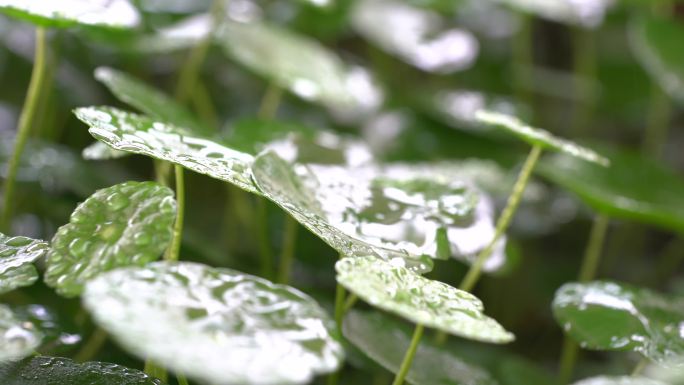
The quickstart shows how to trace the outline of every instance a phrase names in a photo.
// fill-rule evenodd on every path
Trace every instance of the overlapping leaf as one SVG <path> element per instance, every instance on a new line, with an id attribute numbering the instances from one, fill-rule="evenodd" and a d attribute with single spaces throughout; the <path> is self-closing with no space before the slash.
<path id="1" fill-rule="evenodd" d="M 85 304 L 100 325 L 115 336 L 127 350 L 142 357 L 151 359 L 171 369 L 209 383 L 226 384 L 280 384 L 307 383 L 315 374 L 334 371 L 342 361 L 343 351 L 332 331 L 335 326 L 313 299 L 288 286 L 274 284 L 266 280 L 229 269 L 219 269 L 193 263 L 167 263 L 157 262 L 142 268 L 124 268 L 101 275 L 87 284 L 84 296 Z"/>
<path id="2" fill-rule="evenodd" d="M 584 379 L 580 381 L 573 383 L 573 385 L 667 385 L 666 383 L 659 381 L 639 376 L 598 376 L 595 377 Z"/>
<path id="3" fill-rule="evenodd" d="M 0 304 L 0 363 L 7 361 L 20 359 L 33 353 L 34 349 L 38 347 L 42 338 L 42 334 L 36 330 L 33 324 L 19 320 L 9 307 Z M 2 379 L 2 366 L 0 366 L 0 383 L 7 384 Z"/>
<path id="4" fill-rule="evenodd" d="M 19 287 L 32 285 L 38 279 L 38 274 L 33 263 L 47 252 L 48 246 L 45 242 L 21 236 L 9 237 L 0 233 L 0 294 L 7 292 Z"/>
<path id="5" fill-rule="evenodd" d="M 160 257 L 170 242 L 176 213 L 176 204 L 171 190 L 154 182 L 126 182 L 121 184 L 99 190 L 76 208 L 72 214 L 69 223 L 59 228 L 51 243 L 51 248 L 47 257 L 47 269 L 45 275 L 45 282 L 56 289 L 63 296 L 75 296 L 80 294 L 86 281 L 103 272 L 122 266 L 143 265 Z"/>
<path id="6" fill-rule="evenodd" d="M 593 28 L 601 24 L 605 15 L 609 9 L 615 2 L 614 0 L 598 0 L 589 2 L 568 0 L 556 0 L 552 1 L 540 0 L 496 0 L 497 2 L 505 4 L 524 12 L 528 12 L 543 18 L 559 22 Z"/>
<path id="7" fill-rule="evenodd" d="M 493 343 L 507 343 L 513 340 L 514 336 L 495 321 L 484 314 L 484 308 L 481 301 L 470 293 L 454 288 L 441 282 L 427 279 L 398 264 L 368 256 L 366 257 L 346 257 L 336 263 L 337 281 L 346 288 L 374 306 L 399 315 L 415 323 L 438 329 L 464 338 Z"/>
<path id="8" fill-rule="evenodd" d="M 0 364 L 0 382 L 4 385 L 74 385 L 78 384 L 99 385 L 164 385 L 161 381 L 148 375 L 141 371 L 110 363 L 96 362 L 77 363 L 67 358 L 42 356 L 38 356 L 10 363 Z"/>
<path id="9" fill-rule="evenodd" d="M 654 361 L 667 365 L 682 365 L 684 354 L 684 298 L 669 298 L 648 290 L 617 283 L 596 281 L 587 283 L 570 283 L 563 286 L 557 291 L 553 303 L 554 316 L 568 334 L 584 348 L 600 350 L 617 350 L 636 351 Z"/>
<path id="10" fill-rule="evenodd" d="M 136 27 L 140 21 L 140 16 L 137 10 L 128 0 L 62 0 L 58 1 L 46 0 L 0 0 L 0 11 L 14 17 L 22 19 L 38 25 L 49 27 L 68 27 L 79 25 L 113 28 L 129 28 Z"/>

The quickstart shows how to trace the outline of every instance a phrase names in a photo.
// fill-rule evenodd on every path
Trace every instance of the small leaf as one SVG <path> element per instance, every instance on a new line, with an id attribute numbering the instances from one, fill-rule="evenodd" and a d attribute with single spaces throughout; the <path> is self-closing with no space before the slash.
<path id="1" fill-rule="evenodd" d="M 77 363 L 68 358 L 41 356 L 37 356 L 16 362 L 0 364 L 0 382 L 4 385 L 75 385 L 79 384 L 98 385 L 164 385 L 161 381 L 137 370 L 110 363 L 96 362 Z"/>
<path id="2" fill-rule="evenodd" d="M 573 385 L 669 385 L 663 382 L 643 377 L 637 376 L 598 376 L 596 377 L 589 378 L 573 383 Z"/>
<path id="3" fill-rule="evenodd" d="M 570 283 L 563 286 L 557 291 L 553 303 L 553 312 L 558 323 L 563 326 L 564 330 L 584 348 L 599 350 L 636 351 L 658 363 L 677 365 L 676 360 L 680 362 L 684 354 L 684 300 L 665 297 L 649 290 L 612 282 L 597 281 L 586 283 Z"/>
<path id="4" fill-rule="evenodd" d="M 7 361 L 20 359 L 31 354 L 39 346 L 42 339 L 42 334 L 36 330 L 33 324 L 19 320 L 7 306 L 0 304 L 0 363 Z M 2 364 L 0 364 L 0 382 L 4 385 L 9 385 L 3 380 L 2 371 Z"/>
<path id="5" fill-rule="evenodd" d="M 344 258 L 336 263 L 337 281 L 349 290 L 374 306 L 401 316 L 415 323 L 438 329 L 460 337 L 491 343 L 505 343 L 513 341 L 514 336 L 495 321 L 483 313 L 484 308 L 482 302 L 470 293 L 454 288 L 441 282 L 427 279 L 392 261 L 388 262 L 369 256 L 367 257 L 350 257 Z"/>
<path id="6" fill-rule="evenodd" d="M 533 146 L 539 146 L 548 150 L 563 152 L 590 162 L 593 162 L 605 166 L 610 166 L 610 161 L 592 150 L 581 146 L 571 141 L 557 137 L 542 129 L 529 126 L 514 116 L 485 110 L 481 110 L 476 113 L 476 119 L 485 124 L 508 131 Z"/>
<path id="7" fill-rule="evenodd" d="M 126 182 L 121 184 L 99 190 L 76 208 L 72 214 L 69 223 L 59 228 L 52 241 L 46 264 L 45 282 L 56 289 L 59 294 L 70 297 L 81 294 L 85 282 L 103 272 L 122 266 L 143 265 L 158 258 L 170 243 L 176 213 L 176 204 L 171 190 L 154 182 Z"/>
<path id="8" fill-rule="evenodd" d="M 650 17 L 643 13 L 630 24 L 630 45 L 637 59 L 653 79 L 674 98 L 684 104 L 684 55 L 679 44 L 679 39 L 684 33 L 684 26 L 680 20 L 675 18 L 669 19 Z"/>
<path id="9" fill-rule="evenodd" d="M 666 168 L 654 161 L 632 152 L 601 149 L 612 158 L 611 168 L 607 168 L 584 162 L 570 156 L 558 154 L 545 158 L 538 166 L 538 173 L 553 182 L 572 192 L 597 211 L 603 212 L 613 217 L 636 220 L 669 228 L 684 233 L 684 180 L 674 171 Z"/>
<path id="10" fill-rule="evenodd" d="M 208 13 L 203 13 L 184 18 L 176 23 L 160 29 L 151 35 L 142 37 L 137 43 L 136 47 L 140 52 L 151 53 L 166 53 L 190 48 L 202 41 L 208 36 L 212 28 L 212 16 Z M 203 9 L 209 9 L 208 5 Z"/>
<path id="11" fill-rule="evenodd" d="M 124 157 L 129 155 L 129 153 L 124 151 L 114 149 L 102 142 L 96 141 L 91 144 L 82 150 L 82 154 L 83 158 L 87 160 L 105 160 L 116 159 Z"/>
<path id="12" fill-rule="evenodd" d="M 408 349 L 411 337 L 410 331 L 379 313 L 352 311 L 344 319 L 343 329 L 345 337 L 372 359 L 388 370 L 395 373 L 400 369 L 404 353 Z M 485 370 L 462 360 L 447 350 L 433 346 L 424 339 L 419 346 L 412 365 L 406 376 L 406 382 L 415 385 L 492 385 L 497 384 Z"/>
<path id="13" fill-rule="evenodd" d="M 44 256 L 48 248 L 48 243 L 21 236 L 9 237 L 0 233 L 0 294 L 2 294 L 20 287 L 32 285 L 38 279 L 38 274 L 33 264 L 38 259 Z"/>
<path id="14" fill-rule="evenodd" d="M 84 299 L 85 306 L 91 311 L 97 323 L 115 336 L 127 350 L 143 358 L 149 358 L 174 371 L 181 372 L 202 381 L 219 384 L 281 384 L 306 383 L 317 373 L 331 372 L 339 366 L 343 356 L 343 351 L 337 339 L 333 336 L 334 324 L 313 299 L 289 286 L 277 285 L 263 279 L 232 270 L 215 268 L 193 263 L 172 263 L 156 262 L 142 268 L 123 268 L 102 275 L 87 283 Z"/>
<path id="15" fill-rule="evenodd" d="M 0 11 L 12 16 L 41 26 L 65 28 L 78 25 L 114 28 L 134 28 L 140 23 L 140 15 L 134 6 L 127 0 L 61 0 L 57 1 L 47 0 L 0 0 Z"/>
<path id="16" fill-rule="evenodd" d="M 251 166 L 254 156 L 231 149 L 211 140 L 177 133 L 180 128 L 157 121 L 150 118 L 109 107 L 84 107 L 75 110 L 76 116 L 90 127 L 89 131 L 94 137 L 115 149 L 143 155 L 177 164 L 199 173 L 218 179 L 232 183 L 241 188 L 253 193 L 258 193 L 252 181 Z"/>
<path id="17" fill-rule="evenodd" d="M 540 1 L 518 0 L 495 0 L 500 3 L 506 4 L 521 11 L 530 13 L 549 20 L 591 28 L 599 26 L 603 21 L 605 15 L 614 2 L 611 0 L 598 0 L 587 2 L 568 0 Z"/>

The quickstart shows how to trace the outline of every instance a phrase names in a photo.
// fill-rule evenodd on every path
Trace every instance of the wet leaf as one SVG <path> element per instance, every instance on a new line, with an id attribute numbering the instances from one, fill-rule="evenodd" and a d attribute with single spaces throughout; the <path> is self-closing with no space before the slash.
<path id="1" fill-rule="evenodd" d="M 313 299 L 289 286 L 277 285 L 263 279 L 232 270 L 215 268 L 193 263 L 169 263 L 157 262 L 142 268 L 124 268 L 101 275 L 87 284 L 84 296 L 85 304 L 100 325 L 116 337 L 127 350 L 143 358 L 148 357 L 168 368 L 209 383 L 287 384 L 308 382 L 315 374 L 333 371 L 339 366 L 344 353 L 336 337 L 331 334 L 335 326 Z"/>
<path id="2" fill-rule="evenodd" d="M 297 142 L 308 140 L 312 142 L 317 135 L 317 130 L 305 125 L 271 120 L 248 119 L 241 120 L 232 125 L 230 132 L 226 138 L 226 142 L 236 149 L 251 154 L 256 155 L 267 147 L 297 147 L 296 151 L 300 150 Z"/>
<path id="3" fill-rule="evenodd" d="M 603 149 L 601 150 L 611 158 L 611 167 L 607 168 L 584 162 L 562 154 L 551 155 L 539 163 L 537 171 L 541 175 L 575 194 L 594 209 L 614 217 L 635 220 L 662 226 L 684 233 L 684 180 L 674 171 L 666 168 L 654 161 L 632 152 Z"/>
<path id="4" fill-rule="evenodd" d="M 82 339 L 80 335 L 71 331 L 77 330 L 76 326 L 68 324 L 67 317 L 60 317 L 57 313 L 55 303 L 50 307 L 39 304 L 28 304 L 30 305 L 13 306 L 12 309 L 17 319 L 20 320 L 22 325 L 32 325 L 30 331 L 39 332 L 42 336 L 40 345 L 36 350 L 48 355 L 65 353 L 73 350 L 74 346 L 82 342 Z"/>
<path id="5" fill-rule="evenodd" d="M 164 385 L 161 381 L 148 375 L 141 371 L 110 363 L 96 362 L 77 363 L 67 358 L 42 356 L 38 356 L 11 363 L 0 364 L 0 381 L 4 385 L 74 385 L 78 384 L 99 385 Z"/>
<path id="6" fill-rule="evenodd" d="M 45 282 L 63 296 L 76 296 L 81 293 L 85 282 L 103 272 L 122 266 L 137 265 L 141 266 L 160 257 L 170 242 L 176 214 L 176 203 L 170 189 L 153 182 L 125 182 L 96 192 L 73 211 L 69 223 L 59 228 L 52 240 L 46 263 Z"/>
<path id="7" fill-rule="evenodd" d="M 563 326 L 564 330 L 584 348 L 598 350 L 636 351 L 652 360 L 665 365 L 674 364 L 684 356 L 684 300 L 680 298 L 670 298 L 648 290 L 607 281 L 597 281 L 586 283 L 570 283 L 563 286 L 557 291 L 553 303 L 553 312 L 558 323 Z"/>
<path id="8" fill-rule="evenodd" d="M 184 18 L 177 22 L 166 27 L 160 29 L 151 35 L 141 37 L 136 45 L 140 52 L 151 53 L 166 53 L 190 48 L 206 38 L 211 31 L 212 23 L 212 18 L 210 14 L 206 13 L 202 13 Z"/>
<path id="9" fill-rule="evenodd" d="M 0 294 L 7 292 L 20 287 L 32 285 L 38 278 L 38 274 L 33 263 L 47 253 L 48 243 L 21 236 L 10 237 L 0 233 Z"/>
<path id="10" fill-rule="evenodd" d="M 215 141 L 196 136 L 178 134 L 178 127 L 153 120 L 154 119 L 109 107 L 87 107 L 75 109 L 75 113 L 78 118 L 90 126 L 89 132 L 96 138 L 115 149 L 143 155 L 177 164 L 196 172 L 231 183 L 250 192 L 258 193 L 253 183 L 250 167 L 253 160 L 253 156 L 224 146 Z"/>
<path id="11" fill-rule="evenodd" d="M 643 377 L 637 376 L 598 376 L 596 377 L 588 378 L 574 383 L 573 385 L 667 385 L 666 383 L 659 381 Z"/>
<path id="12" fill-rule="evenodd" d="M 0 304 L 0 363 L 10 360 L 20 359 L 33 353 L 34 349 L 38 347 L 42 339 L 42 335 L 31 323 L 23 322 L 17 318 L 10 308 L 4 305 Z M 0 380 L 3 379 L 2 374 L 2 364 L 0 364 Z M 4 381 L 0 381 L 1 384 L 8 384 Z"/>
<path id="13" fill-rule="evenodd" d="M 646 16 L 644 12 L 630 24 L 630 45 L 640 63 L 654 80 L 674 98 L 684 104 L 684 55 L 678 42 L 679 37 L 684 35 L 684 25 L 678 18 L 666 19 Z"/>
<path id="14" fill-rule="evenodd" d="M 134 6 L 127 0 L 61 0 L 57 1 L 47 0 L 0 0 L 0 11 L 9 15 L 41 26 L 52 27 L 70 27 L 78 25 L 114 28 L 134 28 L 140 23 L 140 15 Z"/>
<path id="15" fill-rule="evenodd" d="M 508 5 L 521 11 L 530 13 L 549 20 L 591 28 L 599 26 L 603 21 L 605 15 L 609 9 L 615 2 L 614 0 L 598 0 L 589 2 L 568 0 L 556 0 L 552 1 L 538 0 L 496 0 L 497 2 Z"/>
<path id="16" fill-rule="evenodd" d="M 82 150 L 82 154 L 83 158 L 87 160 L 105 160 L 116 159 L 124 157 L 129 155 L 129 153 L 121 150 L 117 150 L 111 147 L 102 142 L 96 141 L 91 144 Z"/>
<path id="17" fill-rule="evenodd" d="M 391 372 L 396 373 L 400 368 L 404 353 L 408 349 L 411 337 L 410 330 L 378 313 L 352 311 L 345 317 L 343 330 L 346 338 L 372 359 Z M 492 385 L 497 383 L 485 370 L 462 360 L 458 357 L 446 350 L 433 346 L 426 338 L 420 344 L 412 365 L 406 377 L 407 382 L 414 385 Z"/>
<path id="18" fill-rule="evenodd" d="M 584 160 L 606 166 L 610 166 L 610 161 L 592 150 L 579 145 L 571 141 L 557 137 L 542 129 L 529 126 L 514 116 L 485 110 L 479 110 L 475 115 L 478 120 L 483 123 L 509 132 L 513 134 L 533 146 L 539 146 L 547 150 L 562 152 Z"/>
<path id="19" fill-rule="evenodd" d="M 417 324 L 422 324 L 464 338 L 493 343 L 505 343 L 513 341 L 514 336 L 495 321 L 485 315 L 482 302 L 470 293 L 454 288 L 441 282 L 427 279 L 392 261 L 388 262 L 371 256 L 366 257 L 350 257 L 344 258 L 336 263 L 337 281 L 349 290 L 374 306 L 401 316 Z"/>

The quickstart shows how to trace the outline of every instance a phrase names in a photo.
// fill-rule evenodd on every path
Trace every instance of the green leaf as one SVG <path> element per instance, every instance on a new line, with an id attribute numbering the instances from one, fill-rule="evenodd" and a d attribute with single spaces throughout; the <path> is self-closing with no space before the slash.
<path id="1" fill-rule="evenodd" d="M 571 141 L 557 137 L 545 130 L 529 126 L 514 116 L 486 110 L 479 110 L 476 114 L 476 119 L 483 123 L 509 132 L 533 146 L 539 146 L 547 150 L 562 152 L 584 160 L 606 166 L 610 166 L 610 161 L 604 157 L 592 150 L 579 145 Z"/>
<path id="2" fill-rule="evenodd" d="M 19 320 L 11 310 L 7 306 L 0 304 L 0 362 L 20 359 L 31 354 L 39 346 L 42 339 L 42 334 L 34 328 L 33 324 Z M 9 385 L 3 380 L 1 365 L 0 363 L 0 381 L 4 385 Z"/>
<path id="3" fill-rule="evenodd" d="M 96 362 L 77 363 L 68 358 L 39 356 L 12 363 L 0 364 L 0 382 L 4 385 L 77 385 L 81 384 L 96 385 L 164 385 L 161 381 L 137 370 L 110 363 Z"/>
<path id="4" fill-rule="evenodd" d="M 514 336 L 495 321 L 483 313 L 484 308 L 482 302 L 470 293 L 454 288 L 441 282 L 427 279 L 398 264 L 369 257 L 346 257 L 336 263 L 337 281 L 353 293 L 374 306 L 401 316 L 415 323 L 438 329 L 457 336 L 485 342 L 498 343 L 507 343 L 514 340 Z"/>
<path id="5" fill-rule="evenodd" d="M 402 325 L 378 313 L 353 311 L 345 316 L 343 327 L 344 336 L 352 343 L 372 359 L 391 372 L 397 373 L 400 368 L 404 353 L 409 347 L 411 336 L 410 331 Z M 412 365 L 406 377 L 407 382 L 414 385 L 492 385 L 497 384 L 485 370 L 462 360 L 447 350 L 434 346 L 424 339 L 419 346 Z"/>
<path id="6" fill-rule="evenodd" d="M 252 181 L 251 164 L 254 156 L 231 149 L 211 140 L 177 133 L 178 127 L 153 120 L 148 117 L 109 107 L 85 107 L 76 109 L 74 112 L 79 119 L 90 126 L 89 132 L 97 139 L 118 150 L 149 156 L 153 158 L 177 164 L 194 171 L 218 179 L 232 183 L 241 188 L 253 193 L 258 193 Z"/>
<path id="7" fill-rule="evenodd" d="M 570 283 L 563 286 L 557 291 L 553 303 L 553 310 L 555 318 L 568 334 L 584 348 L 599 350 L 635 351 L 656 362 L 667 365 L 684 358 L 684 298 L 669 298 L 649 290 L 607 281 L 597 281 L 586 283 Z"/>
<path id="8" fill-rule="evenodd" d="M 0 11 L 9 15 L 41 26 L 65 28 L 78 25 L 114 28 L 134 28 L 140 23 L 140 15 L 134 6 L 127 0 L 61 0 L 57 1 L 47 0 L 0 0 Z"/>
<path id="9" fill-rule="evenodd" d="M 0 233 L 0 294 L 2 294 L 20 287 L 32 285 L 38 279 L 38 274 L 33 264 L 38 259 L 46 254 L 48 247 L 48 243 L 21 236 L 10 237 Z"/>
<path id="10" fill-rule="evenodd" d="M 121 150 L 117 150 L 109 146 L 102 142 L 96 141 L 91 144 L 82 150 L 82 154 L 83 158 L 87 160 L 103 160 L 118 159 L 129 155 L 129 153 Z"/>
<path id="11" fill-rule="evenodd" d="M 59 228 L 52 240 L 46 264 L 45 282 L 63 296 L 76 296 L 81 293 L 85 282 L 103 272 L 122 266 L 143 265 L 158 258 L 164 251 L 170 242 L 176 214 L 176 203 L 170 189 L 153 182 L 125 182 L 96 192 L 73 211 L 69 223 Z"/>
<path id="12" fill-rule="evenodd" d="M 654 161 L 632 152 L 602 149 L 602 151 L 610 156 L 612 163 L 610 169 L 581 161 L 561 153 L 545 158 L 538 166 L 538 173 L 544 177 L 572 192 L 597 211 L 606 213 L 613 217 L 636 220 L 669 228 L 684 233 L 684 180 L 674 171 L 666 168 Z"/>
<path id="13" fill-rule="evenodd" d="M 181 372 L 207 383 L 233 384 L 244 383 L 277 384 L 306 383 L 316 374 L 334 371 L 343 360 L 343 351 L 337 337 L 333 336 L 334 324 L 313 299 L 291 287 L 272 283 L 260 278 L 229 269 L 219 269 L 193 263 L 174 263 L 156 262 L 142 268 L 125 268 L 106 273 L 87 283 L 84 299 L 85 306 L 90 310 L 98 324 L 115 336 L 126 349 L 142 358 L 149 358 L 174 371 Z"/>
<path id="14" fill-rule="evenodd" d="M 187 49 L 194 46 L 205 39 L 212 29 L 212 16 L 208 13 L 203 13 L 184 18 L 175 23 L 160 29 L 151 35 L 140 38 L 135 47 L 141 52 L 150 53 L 167 53 L 179 50 Z M 205 9 L 209 8 L 208 5 Z"/>
<path id="15" fill-rule="evenodd" d="M 568 24 L 578 25 L 583 27 L 592 28 L 599 26 L 603 21 L 605 15 L 614 2 L 610 0 L 599 0 L 588 2 L 568 0 L 541 1 L 519 0 L 496 0 L 497 2 L 508 5 L 520 11 L 530 13 L 545 19 Z"/>
<path id="16" fill-rule="evenodd" d="M 640 14 L 630 25 L 630 45 L 637 59 L 653 79 L 674 98 L 684 104 L 684 55 L 679 44 L 679 39 L 684 33 L 684 26 L 678 18 L 667 19 L 647 16 L 645 12 Z"/>
<path id="17" fill-rule="evenodd" d="M 305 125 L 293 123 L 269 120 L 251 119 L 246 119 L 238 121 L 232 125 L 229 133 L 225 139 L 228 144 L 237 150 L 256 155 L 267 147 L 280 146 L 296 147 L 298 159 L 302 151 L 302 147 L 306 145 L 314 146 L 318 136 L 317 134 L 325 132 L 317 130 Z"/>
<path id="18" fill-rule="evenodd" d="M 596 377 L 588 378 L 574 383 L 573 385 L 667 385 L 666 383 L 659 381 L 643 377 L 637 376 L 598 376 Z"/>

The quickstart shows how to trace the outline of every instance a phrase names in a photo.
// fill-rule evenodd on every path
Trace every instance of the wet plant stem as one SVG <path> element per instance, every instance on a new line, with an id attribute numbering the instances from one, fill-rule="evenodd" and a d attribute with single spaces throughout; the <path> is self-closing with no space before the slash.
<path id="1" fill-rule="evenodd" d="M 290 278 L 296 246 L 297 235 L 299 226 L 297 221 L 290 216 L 286 214 L 284 226 L 283 245 L 279 269 L 277 282 L 284 284 L 288 283 Z"/>
<path id="2" fill-rule="evenodd" d="M 178 383 L 178 385 L 189 385 L 189 383 L 187 379 L 184 375 L 180 374 L 176 374 L 176 378 Z"/>
<path id="3" fill-rule="evenodd" d="M 417 324 L 414 331 L 408 350 L 406 352 L 400 367 L 392 384 L 393 385 L 402 385 L 406 376 L 409 371 L 411 366 L 419 344 L 421 338 L 424 331 L 424 326 L 421 324 Z"/>
<path id="4" fill-rule="evenodd" d="M 510 224 L 519 205 L 526 187 L 542 152 L 540 145 L 534 145 L 527 157 L 514 185 L 512 192 L 507 201 L 506 206 L 502 212 L 497 222 L 494 236 L 487 246 L 480 252 L 458 288 L 465 291 L 471 291 L 479 279 L 484 265 L 491 254 L 500 238 L 504 235 Z"/>
<path id="5" fill-rule="evenodd" d="M 175 174 L 177 209 L 176 219 L 173 230 L 173 237 L 170 245 L 165 254 L 165 260 L 170 261 L 178 261 L 182 240 L 184 217 L 185 189 L 183 168 L 179 165 L 174 165 Z"/>
<path id="6" fill-rule="evenodd" d="M 346 291 L 344 287 L 338 283 L 336 286 L 335 304 L 334 313 L 334 318 L 338 327 L 341 332 L 342 329 L 342 324 L 344 316 Z"/>
<path id="7" fill-rule="evenodd" d="M 145 361 L 144 368 L 144 372 L 148 375 L 156 378 L 160 380 L 164 383 L 168 383 L 168 376 L 167 372 L 165 368 L 161 367 L 154 362 L 149 359 Z"/>
<path id="8" fill-rule="evenodd" d="M 650 361 L 649 360 L 648 358 L 644 357 L 637 363 L 631 374 L 632 378 L 633 377 L 639 376 L 646 367 Z"/>
<path id="9" fill-rule="evenodd" d="M 92 360 L 103 345 L 106 341 L 108 335 L 105 331 L 98 327 L 97 327 L 90 336 L 88 340 L 84 344 L 79 351 L 75 354 L 73 359 L 77 362 L 84 362 Z"/>
<path id="10" fill-rule="evenodd" d="M 587 282 L 594 279 L 598 270 L 601 254 L 605 241 L 605 237 L 610 220 L 605 214 L 596 214 L 590 233 L 589 241 L 585 250 L 583 261 L 578 277 L 579 282 Z M 560 366 L 559 375 L 560 383 L 564 384 L 570 381 L 579 353 L 579 346 L 570 338 L 565 336 L 560 361 Z"/>
<path id="11" fill-rule="evenodd" d="M 44 82 L 47 70 L 46 61 L 47 53 L 46 32 L 44 28 L 38 27 L 36 30 L 34 61 L 31 78 L 25 100 L 23 109 L 19 118 L 15 144 L 12 155 L 9 161 L 5 181 L 2 212 L 0 219 L 0 231 L 8 232 L 15 204 L 14 199 L 14 192 L 17 174 L 22 154 L 24 149 L 35 119 L 38 105 L 41 98 L 41 92 L 44 92 Z"/>

